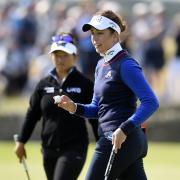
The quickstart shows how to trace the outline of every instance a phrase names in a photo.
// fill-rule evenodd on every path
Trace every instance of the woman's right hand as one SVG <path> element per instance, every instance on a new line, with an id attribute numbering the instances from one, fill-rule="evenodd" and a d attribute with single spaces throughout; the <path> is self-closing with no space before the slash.
<path id="1" fill-rule="evenodd" d="M 58 103 L 58 107 L 60 107 L 69 112 L 73 114 L 74 113 L 76 112 L 76 108 L 77 108 L 76 104 L 67 96 L 66 95 L 62 95 L 61 98 L 60 102 Z"/>
<path id="2" fill-rule="evenodd" d="M 16 145 L 14 151 L 17 156 L 19 159 L 20 163 L 21 163 L 23 158 L 25 157 L 26 159 L 26 152 L 24 147 L 24 143 L 18 142 L 16 142 Z"/>

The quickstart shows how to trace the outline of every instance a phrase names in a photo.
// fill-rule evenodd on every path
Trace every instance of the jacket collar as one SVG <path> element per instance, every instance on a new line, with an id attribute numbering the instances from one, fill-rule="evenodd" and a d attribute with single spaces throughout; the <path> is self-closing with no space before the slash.
<path id="1" fill-rule="evenodd" d="M 61 85 L 64 81 L 65 83 L 65 81 L 70 74 L 77 69 L 75 68 L 77 67 L 72 67 L 69 71 L 66 77 L 64 77 L 62 81 L 60 81 L 57 75 L 56 69 L 54 68 L 50 73 L 50 74 L 53 78 L 57 80 L 57 83 L 58 81 Z"/>
<path id="2" fill-rule="evenodd" d="M 108 62 L 109 61 L 119 52 L 123 50 L 120 44 L 121 43 L 116 43 L 114 46 L 107 51 L 106 50 L 105 54 L 101 54 L 102 57 L 103 55 L 104 61 L 104 62 Z"/>

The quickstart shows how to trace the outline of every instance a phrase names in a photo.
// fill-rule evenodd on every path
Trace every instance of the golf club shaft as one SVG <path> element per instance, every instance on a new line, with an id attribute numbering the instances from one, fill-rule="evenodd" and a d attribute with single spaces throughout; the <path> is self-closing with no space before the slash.
<path id="1" fill-rule="evenodd" d="M 105 175 L 105 179 L 103 180 L 107 180 L 109 176 L 113 163 L 114 159 L 116 154 L 114 149 L 113 147 L 109 158 L 109 160 L 106 168 Z"/>
<path id="2" fill-rule="evenodd" d="M 27 176 L 28 180 L 30 180 L 30 174 L 29 176 L 27 165 L 24 157 L 23 156 L 22 163 Z"/>
<path id="3" fill-rule="evenodd" d="M 28 180 L 30 180 L 30 175 L 29 175 L 27 166 L 24 156 L 22 159 L 22 164 L 26 173 Z M 14 137 L 15 144 L 18 140 L 18 135 L 16 134 L 12 137 Z"/>

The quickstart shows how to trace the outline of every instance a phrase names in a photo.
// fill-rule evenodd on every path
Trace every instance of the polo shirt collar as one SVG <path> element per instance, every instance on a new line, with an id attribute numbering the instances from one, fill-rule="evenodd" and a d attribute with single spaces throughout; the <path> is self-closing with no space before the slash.
<path id="1" fill-rule="evenodd" d="M 121 43 L 116 43 L 114 46 L 107 51 L 106 50 L 105 54 L 101 54 L 102 57 L 103 55 L 104 61 L 105 62 L 107 62 L 111 60 L 116 54 L 122 50 L 123 50 L 120 44 Z"/>

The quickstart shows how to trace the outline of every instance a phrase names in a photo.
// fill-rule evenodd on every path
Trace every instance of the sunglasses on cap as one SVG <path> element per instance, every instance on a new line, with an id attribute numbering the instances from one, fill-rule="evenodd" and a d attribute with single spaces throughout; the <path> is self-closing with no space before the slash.
<path id="1" fill-rule="evenodd" d="M 52 36 L 52 44 L 54 42 L 58 43 L 59 41 L 63 41 L 67 43 L 73 43 L 73 39 L 70 35 L 66 34 L 62 34 L 64 35 L 58 35 Z"/>
<path id="2" fill-rule="evenodd" d="M 70 54 L 77 54 L 77 49 L 73 42 L 73 37 L 72 39 L 71 35 L 67 34 L 64 34 L 60 35 L 56 35 L 51 37 L 52 41 L 50 53 L 54 52 L 55 51 L 64 51 Z"/>

